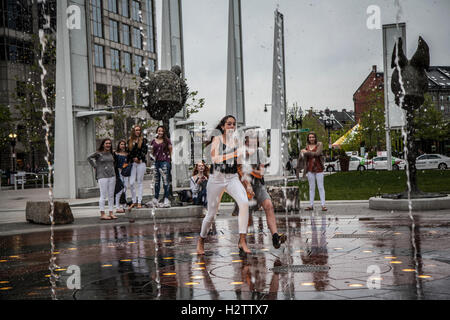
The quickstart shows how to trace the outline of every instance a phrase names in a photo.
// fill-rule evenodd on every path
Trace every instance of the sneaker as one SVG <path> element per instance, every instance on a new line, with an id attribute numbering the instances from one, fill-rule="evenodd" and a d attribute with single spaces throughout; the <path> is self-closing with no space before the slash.
<path id="1" fill-rule="evenodd" d="M 163 203 L 163 207 L 166 208 L 170 208 L 171 206 L 171 204 L 168 198 L 165 198 Z"/>

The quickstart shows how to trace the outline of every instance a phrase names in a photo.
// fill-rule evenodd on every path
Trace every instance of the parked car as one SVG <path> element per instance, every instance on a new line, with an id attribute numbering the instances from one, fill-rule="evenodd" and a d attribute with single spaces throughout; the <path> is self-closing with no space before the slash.
<path id="1" fill-rule="evenodd" d="M 450 167 L 450 157 L 447 157 L 443 155 L 437 154 L 425 154 L 416 158 L 416 168 L 419 169 L 439 169 L 444 170 Z"/>
<path id="2" fill-rule="evenodd" d="M 356 171 L 354 170 L 363 171 L 368 169 L 372 169 L 373 165 L 371 160 L 366 159 L 362 157 L 356 156 L 351 156 L 349 162 L 349 171 Z M 326 162 L 324 165 L 325 169 L 327 172 L 340 171 L 340 167 L 339 160 L 338 160 L 330 162 Z"/>
<path id="3" fill-rule="evenodd" d="M 386 156 L 382 156 L 380 157 L 376 157 L 372 159 L 373 161 L 373 169 L 378 170 L 387 170 L 387 158 Z M 392 157 L 392 169 L 395 170 L 404 170 L 406 167 L 406 161 L 402 159 L 394 157 Z"/>

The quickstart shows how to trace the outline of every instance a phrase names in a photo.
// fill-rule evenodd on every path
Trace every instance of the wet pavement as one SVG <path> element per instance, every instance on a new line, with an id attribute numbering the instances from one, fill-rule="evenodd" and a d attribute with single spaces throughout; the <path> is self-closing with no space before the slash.
<path id="1" fill-rule="evenodd" d="M 254 223 L 247 237 L 252 254 L 241 258 L 238 253 L 237 217 L 226 214 L 219 215 L 207 240 L 205 256 L 196 256 L 196 242 L 202 219 L 159 221 L 144 220 L 134 222 L 100 223 L 54 230 L 54 255 L 58 268 L 54 271 L 59 277 L 54 291 L 57 299 L 95 299 L 246 300 L 349 299 L 450 299 L 450 215 L 443 211 L 414 214 L 415 229 L 411 229 L 412 222 L 407 213 L 394 215 L 387 212 L 375 215 L 365 210 L 356 215 L 335 214 L 331 208 L 326 214 L 320 212 L 285 215 L 277 214 L 278 231 L 288 234 L 288 242 L 274 250 L 263 212 L 254 213 Z M 51 299 L 49 261 L 51 257 L 50 234 L 48 230 L 0 236 L 0 299 Z M 71 287 L 77 273 L 67 273 L 78 266 L 81 289 Z"/>

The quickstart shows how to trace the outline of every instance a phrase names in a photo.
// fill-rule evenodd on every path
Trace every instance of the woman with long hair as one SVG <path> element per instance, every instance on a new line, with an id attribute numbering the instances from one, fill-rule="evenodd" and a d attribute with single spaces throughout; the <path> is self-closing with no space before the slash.
<path id="1" fill-rule="evenodd" d="M 237 203 L 239 207 L 239 215 L 238 219 L 239 233 L 239 239 L 238 246 L 240 255 L 243 256 L 250 252 L 246 241 L 246 237 L 248 225 L 249 205 L 246 191 L 239 179 L 237 167 L 239 158 L 243 156 L 244 152 L 243 148 L 238 148 L 238 141 L 233 136 L 236 126 L 236 120 L 234 116 L 228 115 L 221 120 L 216 129 L 220 131 L 221 135 L 212 137 L 208 145 L 211 144 L 211 156 L 212 164 L 211 168 L 212 172 L 207 185 L 207 192 L 208 212 L 203 221 L 199 239 L 197 245 L 197 254 L 204 255 L 204 242 L 210 228 L 216 216 L 223 192 L 227 192 Z"/>
<path id="2" fill-rule="evenodd" d="M 90 164 L 95 170 L 96 176 L 100 189 L 100 198 L 99 202 L 101 218 L 103 220 L 117 219 L 117 217 L 113 215 L 114 197 L 114 193 L 116 178 L 115 171 L 114 158 L 112 150 L 112 143 L 111 139 L 107 138 L 101 141 L 100 146 L 96 152 L 90 155 L 87 159 Z M 109 212 L 109 216 L 106 216 L 105 211 L 105 200 L 108 199 Z"/>
<path id="3" fill-rule="evenodd" d="M 122 181 L 123 188 L 115 194 L 116 213 L 123 213 L 125 212 L 123 208 L 120 204 L 120 199 L 123 193 L 126 200 L 126 193 L 130 175 L 131 173 L 131 165 L 128 161 L 128 152 L 127 145 L 126 141 L 122 139 L 118 143 L 116 151 L 114 152 L 115 164 L 117 170 L 116 177 Z"/>
<path id="4" fill-rule="evenodd" d="M 161 177 L 163 182 L 164 198 L 163 207 L 170 207 L 169 193 L 171 162 L 172 146 L 171 142 L 166 133 L 165 126 L 158 126 L 156 130 L 157 137 L 152 140 L 151 144 L 155 161 L 155 196 L 153 200 L 153 205 L 157 206 L 160 203 L 158 202 L 160 190 L 160 183 Z"/>
<path id="5" fill-rule="evenodd" d="M 209 169 L 203 160 L 197 163 L 194 168 L 192 177 L 190 179 L 190 188 L 192 193 L 192 197 L 194 205 L 202 205 L 207 208 L 207 186 L 209 175 Z"/>
<path id="6" fill-rule="evenodd" d="M 132 126 L 132 128 L 129 140 L 128 141 L 129 158 L 132 165 L 131 171 L 130 180 L 129 180 L 133 203 L 130 207 L 130 209 L 134 207 L 141 208 L 142 199 L 143 193 L 143 181 L 144 175 L 146 171 L 146 157 L 148 149 L 147 144 L 148 143 L 147 139 L 143 137 L 142 132 L 142 128 L 138 125 Z M 138 193 L 136 198 L 136 185 L 137 183 Z"/>
<path id="7" fill-rule="evenodd" d="M 309 184 L 310 202 L 310 206 L 304 210 L 313 210 L 315 193 L 316 180 L 322 207 L 322 211 L 326 211 L 328 210 L 325 206 L 324 172 L 323 145 L 321 142 L 317 141 L 317 136 L 314 132 L 310 132 L 307 137 L 307 143 L 306 148 L 301 150 L 298 161 L 298 169 L 303 168 L 303 177 L 307 176 Z"/>

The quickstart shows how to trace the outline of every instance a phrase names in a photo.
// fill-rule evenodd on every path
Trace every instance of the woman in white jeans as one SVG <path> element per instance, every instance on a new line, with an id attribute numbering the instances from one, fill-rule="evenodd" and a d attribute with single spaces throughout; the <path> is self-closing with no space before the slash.
<path id="1" fill-rule="evenodd" d="M 298 169 L 303 167 L 303 177 L 307 176 L 309 184 L 309 193 L 310 205 L 304 210 L 313 210 L 314 204 L 316 180 L 321 202 L 322 211 L 327 211 L 325 204 L 324 176 L 323 172 L 324 172 L 323 147 L 322 143 L 317 141 L 317 135 L 313 132 L 309 132 L 307 139 L 307 145 L 305 149 L 301 150 L 300 156 L 298 160 Z"/>
<path id="2" fill-rule="evenodd" d="M 239 239 L 238 246 L 240 255 L 243 256 L 251 252 L 248 247 L 246 242 L 246 238 L 248 223 L 249 205 L 246 191 L 239 179 L 237 171 L 237 158 L 243 156 L 243 149 L 237 147 L 237 142 L 232 136 L 235 130 L 236 124 L 236 119 L 229 115 L 222 119 L 216 129 L 221 131 L 222 135 L 211 138 L 211 145 L 212 173 L 209 178 L 207 186 L 207 194 L 208 212 L 203 221 L 199 239 L 197 245 L 197 254 L 204 255 L 204 241 L 213 222 L 217 213 L 223 192 L 227 192 L 237 203 L 239 207 L 239 216 L 238 220 L 239 232 Z"/>
<path id="3" fill-rule="evenodd" d="M 112 144 L 111 139 L 107 138 L 102 141 L 98 150 L 87 158 L 88 162 L 94 167 L 100 190 L 100 198 L 99 202 L 101 218 L 103 220 L 117 219 L 117 217 L 113 215 L 114 199 L 114 194 L 116 178 L 115 174 L 114 159 L 112 151 Z M 105 213 L 105 200 L 108 199 L 109 213 L 109 217 Z"/>
<path id="4" fill-rule="evenodd" d="M 146 171 L 146 157 L 148 149 L 147 144 L 147 139 L 143 137 L 141 132 L 142 130 L 140 126 L 137 125 L 132 128 L 130 137 L 128 141 L 129 157 L 132 162 L 132 167 L 131 171 L 130 180 L 129 180 L 133 204 L 129 207 L 130 211 L 133 207 L 141 208 L 142 199 L 143 193 L 143 181 L 144 175 Z M 137 184 L 138 193 L 136 198 L 136 186 Z"/>

